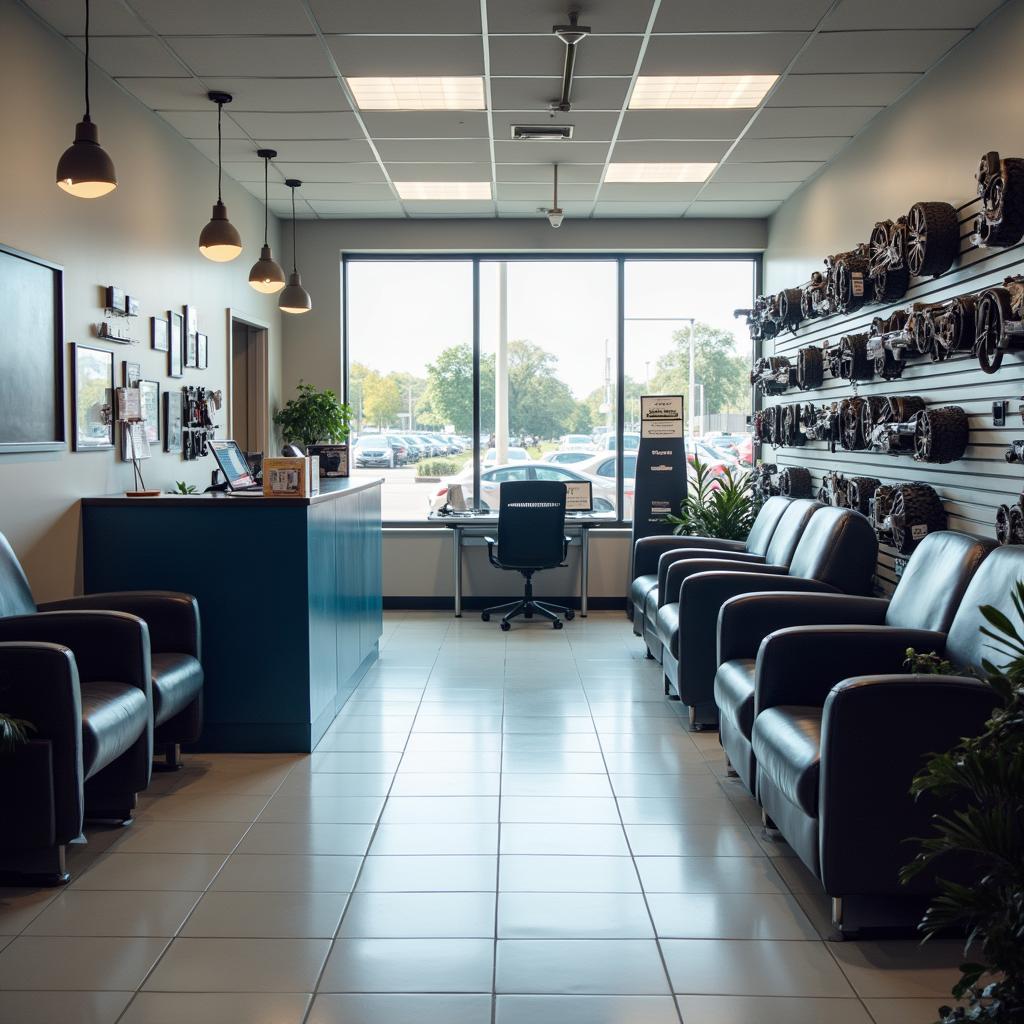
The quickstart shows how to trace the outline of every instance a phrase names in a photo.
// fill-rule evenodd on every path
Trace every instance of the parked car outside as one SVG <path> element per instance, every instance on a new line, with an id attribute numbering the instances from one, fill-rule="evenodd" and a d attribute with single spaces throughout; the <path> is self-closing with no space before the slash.
<path id="1" fill-rule="evenodd" d="M 359 439 L 355 447 L 354 455 L 356 468 L 395 468 L 395 452 L 385 436 L 377 435 L 368 435 L 364 434 Z"/>
<path id="2" fill-rule="evenodd" d="M 506 454 L 507 462 L 512 463 L 533 461 L 526 449 L 519 447 L 509 447 Z M 497 454 L 495 448 L 489 448 L 487 451 L 483 460 L 483 465 L 487 467 L 495 465 Z"/>
<path id="3" fill-rule="evenodd" d="M 395 460 L 394 464 L 396 467 L 405 465 L 412 459 L 405 439 L 397 435 L 387 435 L 386 439 L 393 449 L 395 456 Z"/>
<path id="4" fill-rule="evenodd" d="M 567 434 L 562 437 L 560 443 L 560 447 L 562 451 L 576 451 L 595 452 L 595 447 L 593 440 L 590 436 L 582 434 Z"/>
<path id="5" fill-rule="evenodd" d="M 593 457 L 590 452 L 581 450 L 559 450 L 545 453 L 542 457 L 540 461 L 564 465 L 570 465 L 582 462 L 590 459 Z"/>
<path id="6" fill-rule="evenodd" d="M 739 445 L 736 453 L 741 465 L 749 467 L 753 466 L 753 438 L 749 434 Z"/>
<path id="7" fill-rule="evenodd" d="M 426 457 L 425 448 L 422 441 L 420 441 L 411 435 L 404 435 L 403 438 L 407 446 L 409 453 L 409 461 L 417 462 Z"/>
<path id="8" fill-rule="evenodd" d="M 623 446 L 625 451 L 635 451 L 639 450 L 640 440 L 640 433 L 624 433 L 623 438 Z M 605 451 L 615 451 L 617 442 L 615 434 L 605 434 L 599 447 Z"/>

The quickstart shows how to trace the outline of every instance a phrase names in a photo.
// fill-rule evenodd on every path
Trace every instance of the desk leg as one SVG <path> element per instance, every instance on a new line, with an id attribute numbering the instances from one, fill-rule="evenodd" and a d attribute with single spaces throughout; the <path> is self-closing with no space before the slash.
<path id="1" fill-rule="evenodd" d="M 458 526 L 452 529 L 453 553 L 454 595 L 454 617 L 462 617 L 462 531 Z"/>
<path id="2" fill-rule="evenodd" d="M 581 617 L 587 617 L 588 611 L 589 567 L 589 527 L 582 525 L 581 530 Z"/>

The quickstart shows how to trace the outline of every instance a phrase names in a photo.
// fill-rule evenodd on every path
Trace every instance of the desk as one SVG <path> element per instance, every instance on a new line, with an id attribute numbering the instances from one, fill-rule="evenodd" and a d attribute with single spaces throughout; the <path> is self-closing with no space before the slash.
<path id="1" fill-rule="evenodd" d="M 499 519 L 493 514 L 448 515 L 443 517 L 434 513 L 429 518 L 433 521 L 440 522 L 452 532 L 453 547 L 454 603 L 454 617 L 462 617 L 462 552 L 465 547 L 486 547 L 485 537 L 494 535 Z M 614 512 L 577 514 L 566 514 L 565 533 L 570 539 L 570 546 L 579 546 L 581 550 L 580 571 L 580 617 L 586 617 L 588 613 L 589 561 L 589 534 L 593 528 L 615 522 L 616 518 Z"/>

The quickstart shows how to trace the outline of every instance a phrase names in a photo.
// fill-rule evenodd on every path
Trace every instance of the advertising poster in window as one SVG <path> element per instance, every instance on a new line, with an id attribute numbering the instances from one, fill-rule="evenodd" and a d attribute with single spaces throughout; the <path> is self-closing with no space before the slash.
<path id="1" fill-rule="evenodd" d="M 640 402 L 641 416 L 640 444 L 637 454 L 633 524 L 633 541 L 644 537 L 669 533 L 671 529 L 665 518 L 669 513 L 678 514 L 680 504 L 687 494 L 687 464 L 684 431 L 684 400 L 682 395 L 641 396 Z"/>

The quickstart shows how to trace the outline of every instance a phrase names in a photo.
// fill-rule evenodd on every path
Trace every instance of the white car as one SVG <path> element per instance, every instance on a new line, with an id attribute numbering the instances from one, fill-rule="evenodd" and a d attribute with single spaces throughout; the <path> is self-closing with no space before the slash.
<path id="1" fill-rule="evenodd" d="M 594 458 L 590 452 L 582 450 L 560 450 L 545 453 L 539 461 L 562 465 L 570 465 L 580 463 Z"/>
<path id="2" fill-rule="evenodd" d="M 505 460 L 509 463 L 532 462 L 532 458 L 524 448 L 518 447 L 508 447 Z M 484 467 L 495 466 L 497 455 L 495 448 L 489 448 L 486 453 L 482 463 Z"/>
<path id="3" fill-rule="evenodd" d="M 566 451 L 583 451 L 592 453 L 595 449 L 594 441 L 590 436 L 581 434 L 567 434 L 562 437 L 560 443 L 561 450 Z"/>
<path id="4" fill-rule="evenodd" d="M 615 480 L 583 474 L 570 467 L 531 461 L 527 463 L 508 463 L 486 469 L 481 474 L 481 498 L 479 503 L 474 502 L 472 465 L 467 466 L 460 474 L 441 480 L 441 486 L 429 503 L 432 512 L 446 504 L 448 485 L 461 484 L 467 505 L 497 510 L 500 504 L 499 495 L 501 485 L 506 482 L 533 480 L 582 481 L 589 480 L 592 485 L 594 511 L 611 512 L 615 506 Z"/>

